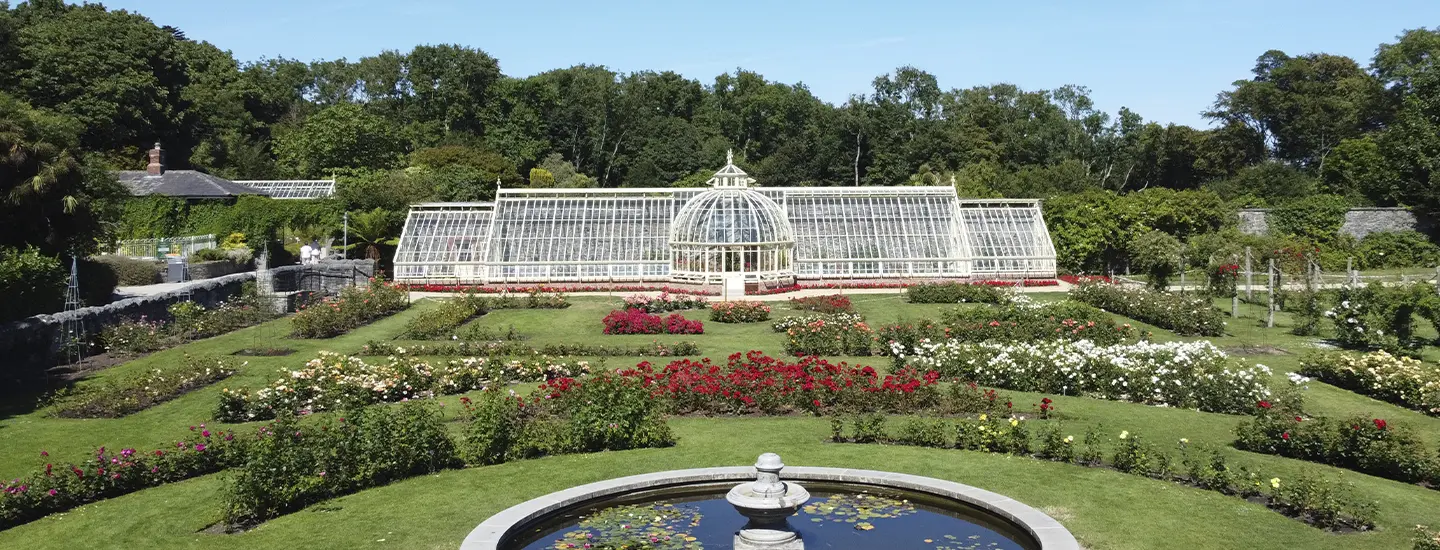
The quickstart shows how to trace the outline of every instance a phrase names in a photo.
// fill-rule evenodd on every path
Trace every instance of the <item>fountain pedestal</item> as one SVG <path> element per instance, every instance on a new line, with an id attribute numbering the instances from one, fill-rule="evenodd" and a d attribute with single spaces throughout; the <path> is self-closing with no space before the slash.
<path id="1" fill-rule="evenodd" d="M 760 456 L 755 465 L 757 476 L 756 481 L 738 485 L 730 490 L 725 499 L 749 522 L 735 535 L 734 546 L 735 550 L 803 550 L 804 544 L 787 520 L 809 499 L 809 492 L 797 484 L 780 481 L 779 474 L 784 465 L 779 456 L 773 453 L 765 453 Z"/>

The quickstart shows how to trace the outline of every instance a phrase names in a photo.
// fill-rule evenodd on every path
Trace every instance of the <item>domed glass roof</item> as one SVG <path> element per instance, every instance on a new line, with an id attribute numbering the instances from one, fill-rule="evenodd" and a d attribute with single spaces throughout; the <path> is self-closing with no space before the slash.
<path id="1" fill-rule="evenodd" d="M 757 243 L 794 243 L 794 232 L 783 209 L 771 199 L 757 191 L 747 188 L 754 180 L 733 163 L 733 158 L 727 154 L 727 164 L 708 182 L 713 188 L 698 195 L 687 202 L 676 215 L 671 225 L 670 242 L 674 244 L 734 244 Z"/>

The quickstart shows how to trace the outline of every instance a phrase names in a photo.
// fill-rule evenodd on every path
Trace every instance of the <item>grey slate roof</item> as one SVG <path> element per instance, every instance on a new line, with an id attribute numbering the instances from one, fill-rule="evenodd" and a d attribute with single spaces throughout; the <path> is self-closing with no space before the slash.
<path id="1" fill-rule="evenodd" d="M 217 198 L 244 195 L 265 195 L 260 190 L 201 172 L 192 170 L 167 170 L 158 176 L 151 176 L 145 170 L 137 171 L 120 171 L 116 173 L 118 180 L 129 189 L 133 196 L 157 195 L 198 198 Z"/>

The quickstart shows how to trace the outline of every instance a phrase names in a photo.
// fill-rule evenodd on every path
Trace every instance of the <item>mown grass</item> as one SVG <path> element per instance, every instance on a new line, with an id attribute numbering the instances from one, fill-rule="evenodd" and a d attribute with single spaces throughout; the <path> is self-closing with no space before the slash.
<path id="1" fill-rule="evenodd" d="M 200 532 L 220 519 L 225 473 L 173 484 L 101 502 L 0 532 L 0 548 L 345 548 L 358 547 L 455 548 L 467 532 L 489 515 L 527 499 L 579 484 L 623 475 L 687 467 L 748 464 L 761 452 L 778 452 L 791 464 L 879 469 L 945 478 L 1003 493 L 1053 514 L 1089 548 L 1258 548 L 1383 549 L 1407 548 L 1410 527 L 1440 522 L 1440 492 L 1318 465 L 1227 449 L 1239 417 L 1074 397 L 1055 398 L 1066 431 L 1078 437 L 1093 426 L 1113 435 L 1125 429 L 1169 449 L 1183 436 L 1194 444 L 1224 448 L 1231 459 L 1283 480 L 1304 472 L 1317 472 L 1354 483 L 1356 494 L 1379 503 L 1379 531 L 1370 533 L 1331 535 L 1236 498 L 1110 471 L 964 451 L 827 443 L 828 422 L 814 418 L 678 418 L 671 421 L 679 439 L 677 447 L 549 458 L 447 472 L 408 480 L 330 501 L 272 521 L 244 534 L 220 535 Z M 39 466 L 41 448 L 57 459 L 83 456 L 97 446 L 163 447 L 187 427 L 209 420 L 220 387 L 259 386 L 273 378 L 277 369 L 298 366 L 323 349 L 352 352 L 369 340 L 395 338 L 411 316 L 434 304 L 422 304 L 332 340 L 291 340 L 285 319 L 151 355 L 99 374 L 106 377 L 179 360 L 184 355 L 222 355 L 246 348 L 283 346 L 298 350 L 291 356 L 236 358 L 250 361 L 234 378 L 122 419 L 53 419 L 31 413 L 0 419 L 0 476 L 15 477 Z M 785 336 L 771 332 L 768 323 L 733 325 L 709 322 L 704 310 L 682 313 L 706 321 L 706 334 L 695 336 L 602 336 L 599 320 L 619 299 L 577 298 L 568 310 L 504 310 L 473 321 L 500 331 L 512 325 L 536 343 L 638 344 L 693 339 L 713 359 L 750 348 L 780 354 Z M 1325 414 L 1374 414 L 1414 428 L 1433 448 L 1440 443 L 1440 420 L 1313 381 L 1307 392 L 1309 410 Z M 1220 347 L 1261 346 L 1299 353 L 1319 339 L 1288 334 L 1288 314 L 1281 313 L 1275 329 L 1264 329 L 1252 318 L 1231 319 L 1227 336 L 1211 339 Z M 945 305 L 909 304 L 896 295 L 854 295 L 855 306 L 875 325 L 913 318 L 936 318 Z M 1278 383 L 1298 362 L 1297 354 L 1247 356 L 1273 368 Z M 1022 409 L 1046 396 L 1007 391 Z M 440 398 L 453 418 L 460 396 Z M 842 358 L 884 367 L 886 358 Z M 622 366 L 640 359 L 608 357 L 607 366 Z M 1170 333 L 1125 320 L 1153 331 L 1156 339 L 1175 339 Z M 776 303 L 775 318 L 790 313 L 782 303 Z M 1263 314 L 1263 308 L 1244 306 L 1246 315 Z"/>

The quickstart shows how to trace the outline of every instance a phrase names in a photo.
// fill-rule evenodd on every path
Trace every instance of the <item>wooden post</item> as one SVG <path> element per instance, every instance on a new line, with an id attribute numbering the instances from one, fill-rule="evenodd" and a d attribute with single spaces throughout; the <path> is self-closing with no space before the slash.
<path id="1" fill-rule="evenodd" d="M 1245 249 L 1245 264 L 1244 266 L 1246 278 L 1246 294 L 1247 300 L 1253 300 L 1253 280 L 1251 247 L 1247 246 Z"/>
<path id="2" fill-rule="evenodd" d="M 1267 328 L 1274 328 L 1274 321 L 1276 284 L 1275 275 L 1275 261 L 1273 258 L 1269 260 L 1269 267 L 1267 275 L 1268 280 L 1269 295 L 1267 313 L 1267 320 L 1266 324 Z"/>
<path id="3" fill-rule="evenodd" d="M 1232 289 L 1232 318 L 1238 318 L 1238 309 L 1239 297 L 1238 289 Z"/>
<path id="4" fill-rule="evenodd" d="M 1353 275 L 1354 271 L 1353 266 L 1353 256 L 1349 256 L 1347 259 L 1347 270 L 1346 268 L 1347 277 L 1351 278 L 1351 281 L 1353 285 Z"/>

